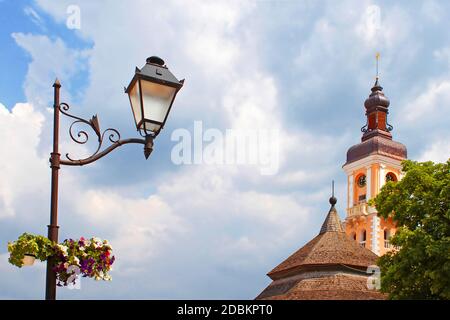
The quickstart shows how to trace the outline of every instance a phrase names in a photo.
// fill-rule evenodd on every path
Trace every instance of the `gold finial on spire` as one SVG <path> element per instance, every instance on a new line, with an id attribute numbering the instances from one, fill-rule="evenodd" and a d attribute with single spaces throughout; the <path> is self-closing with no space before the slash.
<path id="1" fill-rule="evenodd" d="M 378 81 L 379 77 L 379 64 L 380 54 L 381 53 L 377 52 L 375 58 L 376 56 L 376 78 Z"/>

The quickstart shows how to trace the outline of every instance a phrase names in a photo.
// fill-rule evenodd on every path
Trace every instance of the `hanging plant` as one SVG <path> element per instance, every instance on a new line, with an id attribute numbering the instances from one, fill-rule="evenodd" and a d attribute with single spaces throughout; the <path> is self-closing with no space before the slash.
<path id="1" fill-rule="evenodd" d="M 85 239 L 83 237 L 77 240 L 69 239 L 58 245 L 59 252 L 55 256 L 55 263 L 53 269 L 57 274 L 58 284 L 60 286 L 65 286 L 72 282 L 74 272 L 75 269 L 84 277 L 94 278 L 96 280 L 111 280 L 109 272 L 116 258 L 112 254 L 112 248 L 108 241 L 97 238 Z"/>
<path id="2" fill-rule="evenodd" d="M 111 280 L 109 273 L 116 258 L 112 254 L 112 248 L 108 241 L 97 238 L 86 239 L 82 237 L 78 240 L 70 239 L 65 240 L 60 244 L 53 242 L 46 237 L 24 233 L 19 237 L 17 241 L 8 243 L 8 250 L 10 254 L 9 262 L 14 265 L 20 267 L 24 265 L 28 265 L 27 260 L 31 259 L 27 257 L 34 257 L 42 261 L 48 260 L 51 256 L 53 260 L 52 270 L 57 274 L 57 286 L 66 286 L 70 284 L 75 284 L 77 277 L 74 275 L 79 275 L 97 280 Z"/>
<path id="3" fill-rule="evenodd" d="M 9 262 L 14 265 L 18 267 L 22 267 L 26 261 L 26 257 L 33 257 L 43 261 L 47 260 L 49 256 L 51 256 L 55 253 L 54 248 L 53 242 L 47 238 L 43 236 L 35 235 L 24 233 L 19 237 L 17 241 L 8 243 L 8 252 L 10 253 Z"/>

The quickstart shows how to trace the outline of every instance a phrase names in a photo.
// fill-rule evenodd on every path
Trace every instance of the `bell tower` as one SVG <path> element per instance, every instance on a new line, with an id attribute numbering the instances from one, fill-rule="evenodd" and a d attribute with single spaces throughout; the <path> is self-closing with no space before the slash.
<path id="1" fill-rule="evenodd" d="M 366 124 L 361 128 L 362 134 L 361 142 L 351 147 L 347 152 L 347 159 L 343 167 L 348 179 L 347 192 L 347 215 L 345 221 L 345 231 L 348 236 L 380 256 L 393 249 L 388 239 L 396 232 L 396 227 L 391 218 L 385 219 L 377 216 L 376 208 L 368 205 L 368 200 L 376 196 L 384 184 L 388 181 L 396 181 L 402 178 L 401 162 L 407 158 L 407 151 L 404 145 L 393 140 L 391 133 L 393 127 L 388 123 L 387 119 L 390 102 L 383 92 L 379 81 L 377 72 L 376 80 L 369 96 L 364 103 L 366 119 Z M 379 57 L 377 53 L 377 66 Z"/>

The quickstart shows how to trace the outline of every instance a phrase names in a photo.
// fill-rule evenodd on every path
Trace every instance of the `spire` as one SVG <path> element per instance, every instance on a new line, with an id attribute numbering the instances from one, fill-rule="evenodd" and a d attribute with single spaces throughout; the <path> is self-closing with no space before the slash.
<path id="1" fill-rule="evenodd" d="M 330 197 L 329 201 L 332 206 L 333 208 L 334 206 L 337 202 L 337 200 L 334 195 L 334 180 L 332 180 L 332 197 Z"/>
<path id="2" fill-rule="evenodd" d="M 386 107 L 386 109 L 389 105 L 389 100 L 385 97 L 383 91 L 382 93 L 383 87 L 382 88 L 380 84 L 379 81 L 379 66 L 380 54 L 378 51 L 375 56 L 376 60 L 376 71 L 375 82 L 372 88 L 371 89 L 372 93 L 370 95 L 368 100 L 373 96 L 377 94 L 377 93 L 383 96 L 387 102 L 387 106 L 386 103 L 381 103 L 381 105 Z M 386 101 L 381 101 L 384 102 Z"/>
<path id="3" fill-rule="evenodd" d="M 379 75 L 378 71 L 379 73 L 379 67 L 378 69 L 379 63 L 380 54 L 381 53 L 377 52 L 375 58 L 376 56 L 376 82 L 378 82 Z"/>
<path id="4" fill-rule="evenodd" d="M 325 220 L 323 223 L 320 231 L 319 234 L 322 234 L 328 232 L 345 232 L 343 228 L 335 206 L 336 202 L 337 204 L 337 200 L 334 194 L 334 179 L 332 182 L 332 195 L 329 200 L 331 207 Z"/>
<path id="5" fill-rule="evenodd" d="M 379 79 L 377 75 L 376 80 L 372 88 L 371 89 L 372 93 L 376 93 L 377 91 L 384 94 L 383 91 L 382 93 L 383 88 L 379 83 Z"/>

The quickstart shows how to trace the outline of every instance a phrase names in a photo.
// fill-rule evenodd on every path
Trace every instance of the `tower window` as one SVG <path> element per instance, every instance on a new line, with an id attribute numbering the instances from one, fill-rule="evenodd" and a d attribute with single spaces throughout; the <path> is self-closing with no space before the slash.
<path id="1" fill-rule="evenodd" d="M 366 230 L 362 230 L 360 233 L 359 242 L 362 247 L 365 247 L 366 243 Z"/>
<path id="2" fill-rule="evenodd" d="M 391 248 L 390 240 L 391 234 L 391 233 L 389 229 L 385 229 L 384 232 L 384 247 L 387 248 Z"/>
<path id="3" fill-rule="evenodd" d="M 390 172 L 386 174 L 385 178 L 386 182 L 392 181 L 395 182 L 397 181 L 397 178 L 395 174 L 391 172 Z"/>

